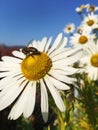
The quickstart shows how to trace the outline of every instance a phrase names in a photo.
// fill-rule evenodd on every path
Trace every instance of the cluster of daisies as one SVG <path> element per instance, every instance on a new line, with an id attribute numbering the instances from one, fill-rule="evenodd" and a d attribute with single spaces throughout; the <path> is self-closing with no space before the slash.
<path id="1" fill-rule="evenodd" d="M 76 33 L 72 33 L 76 30 L 74 24 L 70 24 L 65 27 L 64 32 L 67 33 L 71 34 L 70 36 L 70 40 L 69 40 L 61 34 L 63 33 L 58 34 L 58 35 L 54 41 L 52 41 L 52 37 L 51 36 L 48 40 L 45 36 L 41 41 L 32 40 L 26 47 L 22 48 L 18 51 L 12 51 L 13 57 L 9 56 L 3 56 L 0 62 L 0 79 L 1 77 L 0 84 L 0 110 L 2 110 L 13 104 L 12 108 L 8 116 L 9 119 L 13 119 L 14 120 L 18 118 L 22 115 L 27 118 L 33 113 L 35 107 L 36 101 L 36 94 L 37 90 L 40 90 L 41 96 L 40 100 L 41 104 L 41 109 L 43 120 L 46 122 L 48 118 L 49 105 L 48 102 L 48 95 L 51 94 L 58 109 L 62 112 L 64 112 L 66 108 L 62 98 L 61 95 L 60 91 L 65 90 L 69 90 L 70 88 L 70 84 L 75 84 L 76 79 L 72 76 L 75 74 L 81 72 L 79 68 L 74 68 L 74 63 L 77 62 L 82 62 L 86 63 L 85 69 L 84 69 L 87 74 L 88 72 L 89 77 L 94 80 L 98 79 L 98 42 L 96 39 L 96 35 L 93 31 L 98 29 L 98 17 L 95 13 L 98 9 L 97 7 L 90 5 L 82 5 L 81 7 L 76 9 L 78 13 L 82 12 L 83 9 L 87 8 L 88 12 L 90 12 L 88 15 L 84 17 L 82 22 L 80 26 L 77 28 Z M 67 46 L 68 41 L 69 43 L 70 41 L 71 46 L 67 47 Z"/>
<path id="2" fill-rule="evenodd" d="M 69 24 L 66 25 L 64 29 L 64 32 L 70 34 L 70 36 L 69 40 L 70 46 L 78 47 L 83 49 L 84 57 L 79 60 L 80 64 L 80 66 L 84 67 L 84 72 L 88 74 L 88 77 L 92 80 L 98 80 L 98 39 L 97 41 L 98 37 L 98 17 L 97 10 L 98 12 L 98 7 L 97 7 L 93 5 L 87 4 L 85 5 L 81 5 L 81 6 L 76 8 L 76 12 L 80 15 L 82 15 L 82 20 L 80 24 L 80 26 L 78 26 L 75 30 L 75 25 L 73 23 Z"/>

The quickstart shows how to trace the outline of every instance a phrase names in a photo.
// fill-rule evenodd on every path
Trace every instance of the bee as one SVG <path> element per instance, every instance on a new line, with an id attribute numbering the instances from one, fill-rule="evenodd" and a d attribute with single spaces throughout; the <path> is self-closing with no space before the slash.
<path id="1" fill-rule="evenodd" d="M 31 54 L 31 56 L 36 55 L 40 55 L 40 53 L 36 48 L 32 47 L 24 47 L 22 50 L 22 51 L 26 56 L 30 56 Z"/>

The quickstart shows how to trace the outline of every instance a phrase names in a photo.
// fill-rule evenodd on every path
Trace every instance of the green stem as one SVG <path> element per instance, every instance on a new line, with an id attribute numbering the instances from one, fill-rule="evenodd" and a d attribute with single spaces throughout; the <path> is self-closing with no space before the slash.
<path id="1" fill-rule="evenodd" d="M 64 118 L 62 114 L 62 112 L 61 114 L 58 110 L 58 118 L 60 122 L 60 130 L 65 130 L 65 123 Z"/>
<path id="2" fill-rule="evenodd" d="M 50 125 L 48 125 L 48 130 L 50 130 Z"/>
<path id="3" fill-rule="evenodd" d="M 61 130 L 65 130 L 65 123 L 62 123 L 61 126 Z"/>

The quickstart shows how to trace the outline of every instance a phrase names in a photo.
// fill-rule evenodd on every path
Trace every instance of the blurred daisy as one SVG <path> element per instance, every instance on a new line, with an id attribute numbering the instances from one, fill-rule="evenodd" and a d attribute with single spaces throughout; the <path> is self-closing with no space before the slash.
<path id="1" fill-rule="evenodd" d="M 94 44 L 88 44 L 88 47 L 86 51 L 87 51 L 87 54 L 82 58 L 80 62 L 82 62 L 83 65 L 84 63 L 85 67 L 85 71 L 84 69 L 85 73 L 89 74 L 88 75 L 91 79 L 92 80 L 98 80 L 98 40 L 97 40 L 96 44 L 94 40 L 93 43 Z"/>
<path id="2" fill-rule="evenodd" d="M 82 13 L 85 7 L 84 3 L 82 6 L 81 4 L 81 6 L 76 8 L 76 12 L 78 13 Z"/>
<path id="3" fill-rule="evenodd" d="M 28 118 L 32 113 L 34 109 L 36 96 L 36 89 L 40 87 L 41 95 L 41 110 L 44 121 L 46 122 L 48 118 L 48 97 L 47 88 L 48 88 L 53 98 L 55 103 L 62 113 L 63 112 L 65 111 L 65 106 L 59 92 L 59 90 L 67 90 L 71 88 L 67 85 L 74 83 L 75 79 L 70 77 L 69 76 L 77 72 L 77 69 L 71 67 L 70 65 L 77 61 L 79 58 L 80 60 L 81 54 L 82 52 L 77 49 L 78 48 L 71 50 L 65 48 L 67 42 L 67 38 L 66 37 L 62 38 L 62 34 L 59 34 L 53 44 L 51 46 L 51 42 L 52 38 L 51 37 L 48 41 L 47 38 L 43 38 L 42 41 L 33 41 L 26 47 L 19 51 L 14 51 L 13 53 L 14 57 L 7 56 L 3 56 L 1 61 L 0 62 L 0 78 L 3 78 L 0 82 L 0 91 L 1 89 L 0 96 L 0 110 L 2 110 L 9 106 L 9 105 L 15 101 L 15 103 L 12 108 L 8 118 L 12 119 L 16 119 L 23 114 L 25 116 L 24 117 Z"/>
<path id="4" fill-rule="evenodd" d="M 86 26 L 92 29 L 94 29 L 98 28 L 98 15 L 97 15 L 92 12 L 91 14 L 88 14 L 88 16 L 85 16 L 83 21 L 82 22 L 82 26 L 85 26 L 86 29 Z"/>
<path id="5" fill-rule="evenodd" d="M 98 11 L 98 6 L 96 6 L 88 4 L 86 7 L 88 13 L 89 12 L 94 12 Z"/>
<path id="6" fill-rule="evenodd" d="M 87 43 L 88 45 L 91 41 L 92 43 L 92 41 L 95 37 L 95 35 L 94 34 L 90 34 L 87 32 L 85 32 L 81 30 L 80 31 L 79 33 L 75 33 L 74 35 L 70 37 L 70 41 L 68 41 L 72 44 L 70 45 L 79 46 L 81 48 L 85 49 L 86 46 L 87 48 Z M 79 31 L 79 30 L 78 29 L 78 31 Z"/>
<path id="7" fill-rule="evenodd" d="M 77 33 L 82 34 L 83 32 L 88 33 L 90 34 L 92 31 L 92 29 L 87 26 L 85 26 L 81 25 L 77 27 Z"/>
<path id="8" fill-rule="evenodd" d="M 69 33 L 67 34 L 72 33 L 73 33 L 75 29 L 75 25 L 73 23 L 71 24 L 66 25 L 66 27 L 64 29 L 64 33 Z"/>

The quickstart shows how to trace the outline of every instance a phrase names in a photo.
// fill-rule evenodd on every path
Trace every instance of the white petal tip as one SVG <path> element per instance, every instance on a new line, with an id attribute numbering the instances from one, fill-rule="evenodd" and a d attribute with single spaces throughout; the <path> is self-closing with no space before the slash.
<path id="1" fill-rule="evenodd" d="M 42 113 L 43 119 L 45 123 L 48 121 L 48 113 L 44 113 L 46 112 Z"/>
<path id="2" fill-rule="evenodd" d="M 60 111 L 62 112 L 65 112 L 66 108 L 64 107 L 62 108 L 61 109 Z"/>

